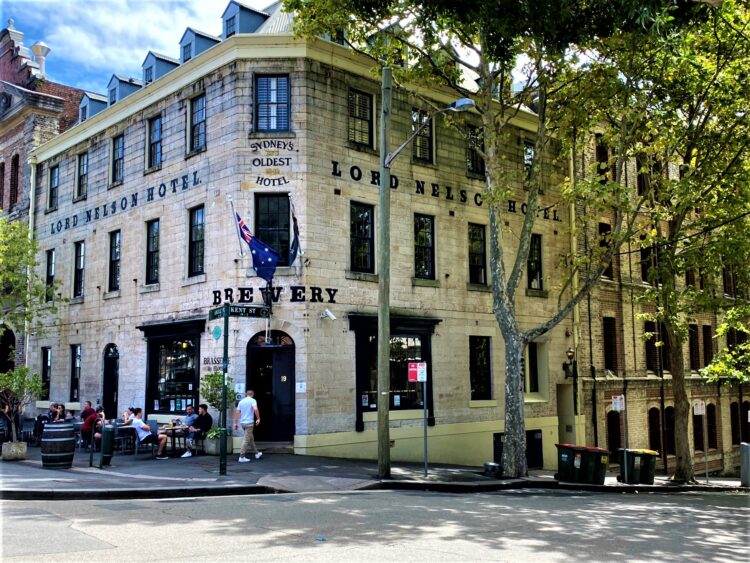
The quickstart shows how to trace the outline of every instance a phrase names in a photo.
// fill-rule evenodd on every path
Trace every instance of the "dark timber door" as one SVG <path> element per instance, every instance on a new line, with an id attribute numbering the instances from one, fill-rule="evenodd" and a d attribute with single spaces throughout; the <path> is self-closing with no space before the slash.
<path id="1" fill-rule="evenodd" d="M 106 417 L 110 419 L 119 417 L 118 404 L 118 399 L 119 361 L 119 353 L 116 344 L 108 344 L 105 349 L 104 356 L 103 382 L 102 393 L 102 404 Z"/>
<path id="2" fill-rule="evenodd" d="M 265 334 L 261 333 L 255 336 L 248 345 L 248 362 L 246 386 L 254 391 L 258 406 L 261 421 L 254 433 L 257 441 L 293 441 L 295 429 L 295 409 L 294 344 L 289 336 L 279 331 L 272 331 L 270 340 L 266 343 Z"/>

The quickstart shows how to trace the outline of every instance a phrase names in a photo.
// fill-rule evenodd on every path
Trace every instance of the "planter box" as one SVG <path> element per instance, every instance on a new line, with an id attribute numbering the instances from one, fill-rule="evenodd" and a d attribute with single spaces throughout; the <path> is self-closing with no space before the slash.
<path id="1" fill-rule="evenodd" d="M 26 442 L 6 442 L 2 444 L 2 457 L 3 461 L 25 460 L 27 456 L 27 446 Z"/>
<path id="2" fill-rule="evenodd" d="M 205 438 L 204 441 L 204 450 L 207 455 L 220 455 L 220 440 L 217 438 L 213 439 Z M 231 435 L 227 437 L 227 455 L 228 455 L 233 453 L 233 438 Z"/>

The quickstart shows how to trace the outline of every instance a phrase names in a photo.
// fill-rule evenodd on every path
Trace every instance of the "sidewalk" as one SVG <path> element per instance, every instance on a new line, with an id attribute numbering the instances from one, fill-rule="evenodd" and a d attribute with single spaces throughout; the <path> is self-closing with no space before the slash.
<path id="1" fill-rule="evenodd" d="M 511 489 L 556 489 L 607 492 L 642 492 L 727 491 L 742 490 L 739 479 L 710 479 L 710 483 L 685 486 L 671 485 L 664 476 L 657 476 L 654 485 L 623 485 L 618 482 L 614 473 L 608 474 L 604 486 L 556 482 L 553 471 L 535 470 L 525 479 L 498 479 L 482 475 L 482 468 L 430 464 L 426 478 L 423 464 L 392 462 L 391 480 L 380 480 L 377 476 L 377 463 L 373 460 L 357 460 L 301 456 L 285 453 L 266 453 L 261 460 L 239 465 L 236 454 L 227 457 L 227 475 L 219 475 L 219 458 L 214 456 L 196 456 L 185 459 L 153 460 L 147 452 L 137 456 L 115 453 L 110 466 L 98 469 L 100 454 L 94 454 L 94 467 L 89 467 L 89 452 L 76 451 L 72 469 L 59 470 L 42 468 L 40 447 L 29 447 L 27 460 L 0 463 L 0 499 L 39 500 L 98 498 L 157 498 L 187 496 L 212 496 L 242 494 L 303 493 L 381 489 L 424 490 L 467 493 Z"/>

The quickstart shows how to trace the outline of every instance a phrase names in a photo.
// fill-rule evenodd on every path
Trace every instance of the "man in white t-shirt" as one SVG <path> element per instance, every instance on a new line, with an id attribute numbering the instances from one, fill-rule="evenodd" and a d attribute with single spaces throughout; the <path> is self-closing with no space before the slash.
<path id="1" fill-rule="evenodd" d="M 156 435 L 152 433 L 149 425 L 142 420 L 142 408 L 134 408 L 134 417 L 131 423 L 138 435 L 138 438 L 141 444 L 158 443 L 158 451 L 155 459 L 162 460 L 169 459 L 164 454 L 167 438 L 166 434 L 160 434 Z"/>
<path id="2" fill-rule="evenodd" d="M 244 432 L 244 439 L 241 447 L 239 461 L 241 463 L 251 462 L 250 458 L 246 457 L 247 454 L 253 454 L 256 460 L 262 458 L 262 453 L 257 450 L 254 439 L 253 431 L 255 426 L 260 423 L 259 413 L 256 400 L 254 398 L 254 392 L 248 389 L 245 396 L 238 404 L 234 416 L 234 429 L 236 430 L 240 424 Z"/>

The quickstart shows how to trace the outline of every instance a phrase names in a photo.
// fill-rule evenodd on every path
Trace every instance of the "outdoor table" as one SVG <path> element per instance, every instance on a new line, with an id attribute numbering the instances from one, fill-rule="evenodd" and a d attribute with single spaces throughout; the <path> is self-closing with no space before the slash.
<path id="1" fill-rule="evenodd" d="M 136 441 L 136 434 L 135 427 L 131 425 L 117 425 L 115 428 L 115 441 L 120 442 L 122 454 L 126 451 L 125 443 L 132 445 L 133 454 L 137 454 Z"/>
<path id="2" fill-rule="evenodd" d="M 176 444 L 177 438 L 184 438 L 187 434 L 188 426 L 171 426 L 167 425 L 160 428 L 160 432 L 165 434 L 170 439 L 171 445 L 171 450 L 170 455 L 173 456 L 177 455 L 177 449 Z"/>

